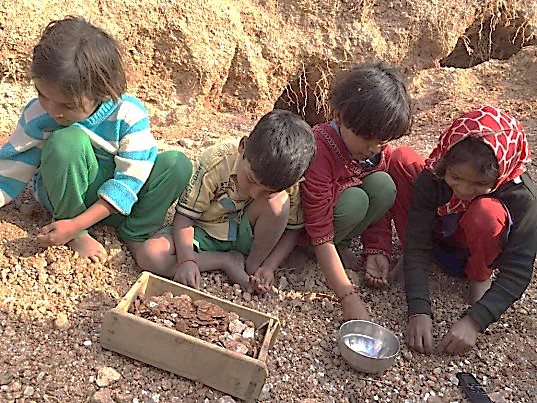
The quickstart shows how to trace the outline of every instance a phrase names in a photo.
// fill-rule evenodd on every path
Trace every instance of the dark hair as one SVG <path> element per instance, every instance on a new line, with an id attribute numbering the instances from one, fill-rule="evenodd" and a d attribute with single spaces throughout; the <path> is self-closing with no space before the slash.
<path id="1" fill-rule="evenodd" d="M 435 172 L 438 177 L 444 178 L 447 167 L 457 165 L 464 163 L 470 163 L 475 170 L 481 173 L 488 179 L 495 182 L 498 177 L 499 165 L 496 157 L 493 151 L 487 145 L 477 138 L 471 137 L 467 137 L 451 147 L 446 154 L 438 164 Z"/>
<path id="2" fill-rule="evenodd" d="M 316 149 L 314 137 L 310 126 L 297 115 L 289 111 L 276 109 L 262 117 L 251 132 L 246 142 L 243 156 L 247 159 L 250 164 L 253 173 L 263 186 L 276 190 L 284 190 L 296 183 L 303 175 L 312 162 Z"/>
<path id="3" fill-rule="evenodd" d="M 366 64 L 355 68 L 347 73 L 342 79 L 335 83 L 330 92 L 330 104 L 333 115 L 338 115 L 342 123 L 358 135 L 382 141 L 397 139 L 410 132 L 412 119 L 411 114 L 410 98 L 408 94 L 402 77 L 398 71 L 383 62 L 373 64 Z"/>
<path id="4" fill-rule="evenodd" d="M 122 60 L 122 50 L 118 42 L 103 30 L 92 25 L 80 17 L 69 16 L 64 19 L 50 22 L 43 32 L 38 44 L 33 48 L 33 56 L 30 68 L 30 74 L 32 78 L 38 78 L 59 87 L 64 94 L 73 98 L 79 107 L 81 104 L 81 97 L 85 96 L 93 101 L 100 102 L 111 99 L 116 102 L 126 90 L 126 78 Z"/>

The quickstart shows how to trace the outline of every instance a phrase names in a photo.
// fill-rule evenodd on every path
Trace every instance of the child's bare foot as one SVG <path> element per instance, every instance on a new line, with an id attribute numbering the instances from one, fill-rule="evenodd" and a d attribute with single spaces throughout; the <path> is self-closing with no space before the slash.
<path id="1" fill-rule="evenodd" d="M 469 303 L 472 304 L 478 301 L 483 297 L 484 293 L 490 289 L 492 283 L 492 279 L 488 279 L 483 281 L 470 281 Z"/>
<path id="2" fill-rule="evenodd" d="M 367 309 L 362 300 L 358 294 L 351 294 L 344 298 L 341 303 L 343 310 L 343 316 L 345 321 L 357 319 L 362 320 L 371 320 Z"/>
<path id="3" fill-rule="evenodd" d="M 254 287 L 251 281 L 251 277 L 246 273 L 245 266 L 245 260 L 244 255 L 237 251 L 228 251 L 223 255 L 224 257 L 221 263 L 221 268 L 228 276 L 233 283 L 239 284 L 244 291 L 251 293 L 254 291 Z"/>
<path id="4" fill-rule="evenodd" d="M 361 268 L 361 258 L 354 253 L 350 248 L 338 248 L 338 253 L 345 269 L 358 270 Z"/>
<path id="5" fill-rule="evenodd" d="M 376 254 L 367 256 L 365 268 L 364 280 L 367 285 L 378 288 L 386 286 L 388 283 L 389 261 L 387 257 L 382 254 Z"/>
<path id="6" fill-rule="evenodd" d="M 107 253 L 103 245 L 90 235 L 87 233 L 83 233 L 83 234 L 71 240 L 67 244 L 70 248 L 78 253 L 80 257 L 84 258 L 88 258 L 91 262 L 96 263 L 98 262 L 103 263 L 107 260 Z"/>

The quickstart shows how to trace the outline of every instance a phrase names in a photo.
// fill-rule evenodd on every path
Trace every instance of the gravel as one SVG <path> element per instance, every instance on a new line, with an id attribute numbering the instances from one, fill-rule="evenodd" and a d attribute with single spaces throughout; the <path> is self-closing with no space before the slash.
<path id="1" fill-rule="evenodd" d="M 235 401 L 231 397 L 202 385 L 105 350 L 98 344 L 103 313 L 115 305 L 137 279 L 138 273 L 129 254 L 106 227 L 97 227 L 96 235 L 108 245 L 111 257 L 106 265 L 88 264 L 64 247 L 54 247 L 42 252 L 26 231 L 39 222 L 28 220 L 14 204 L 0 210 L 0 218 L 6 222 L 19 222 L 4 233 L 3 252 L 0 256 L 2 284 L 0 291 L 0 333 L 4 347 L 0 353 L 3 364 L 0 374 L 0 401 L 73 401 L 124 402 Z M 537 304 L 534 279 L 526 295 L 484 334 L 479 336 L 477 347 L 467 355 L 423 355 L 408 351 L 404 344 L 394 366 L 384 373 L 372 375 L 355 372 L 343 361 L 337 349 L 336 334 L 342 322 L 342 312 L 325 283 L 315 262 L 309 261 L 305 270 L 285 272 L 277 278 L 276 284 L 266 298 L 248 294 L 228 283 L 224 274 L 214 273 L 203 277 L 203 289 L 219 297 L 278 317 L 282 323 L 281 332 L 267 359 L 269 374 L 260 398 L 267 401 L 462 401 L 462 394 L 455 384 L 457 371 L 473 372 L 495 401 L 533 401 L 537 393 L 535 382 L 537 355 L 535 336 Z M 375 290 L 363 286 L 363 272 L 348 271 L 349 276 L 359 287 L 375 321 L 393 330 L 400 340 L 404 340 L 406 314 L 403 290 L 395 284 L 384 290 Z M 433 271 L 430 285 L 435 311 L 435 336 L 439 337 L 463 311 L 466 286 L 463 280 L 446 277 L 443 273 Z M 11 249 L 22 244 L 20 255 Z"/>

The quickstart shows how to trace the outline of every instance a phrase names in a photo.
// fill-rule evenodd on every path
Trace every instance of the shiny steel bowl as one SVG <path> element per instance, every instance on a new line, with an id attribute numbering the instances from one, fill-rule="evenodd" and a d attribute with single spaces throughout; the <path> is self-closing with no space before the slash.
<path id="1" fill-rule="evenodd" d="M 389 368 L 394 362 L 400 350 L 400 345 L 398 339 L 394 333 L 383 327 L 370 321 L 358 320 L 351 320 L 342 324 L 339 330 L 338 345 L 341 355 L 355 370 L 370 373 L 377 372 L 381 372 Z"/>

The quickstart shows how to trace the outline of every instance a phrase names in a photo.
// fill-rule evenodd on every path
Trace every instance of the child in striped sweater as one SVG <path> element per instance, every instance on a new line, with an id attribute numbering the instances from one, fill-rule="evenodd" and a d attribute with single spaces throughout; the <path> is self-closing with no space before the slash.
<path id="1" fill-rule="evenodd" d="M 30 73 L 38 95 L 25 106 L 16 128 L 0 151 L 0 208 L 16 198 L 31 180 L 36 198 L 52 215 L 53 222 L 41 228 L 37 235 L 38 242 L 44 247 L 67 244 L 70 248 L 94 262 L 105 261 L 107 254 L 102 244 L 86 231 L 102 219 L 116 226 L 121 240 L 145 242 L 162 225 L 168 208 L 181 192 L 190 177 L 192 163 L 180 152 L 157 153 L 156 142 L 150 131 L 147 111 L 138 100 L 126 94 L 126 80 L 119 44 L 104 31 L 81 18 L 69 16 L 65 19 L 51 22 L 44 31 L 38 44 L 34 47 Z"/>

